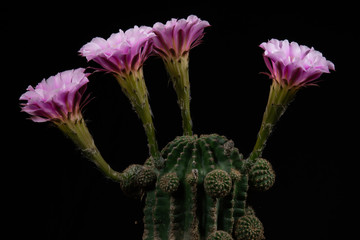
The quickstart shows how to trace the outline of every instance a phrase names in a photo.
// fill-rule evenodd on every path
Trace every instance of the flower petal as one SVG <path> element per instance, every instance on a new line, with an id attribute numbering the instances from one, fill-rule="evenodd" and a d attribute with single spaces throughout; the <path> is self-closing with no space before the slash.
<path id="1" fill-rule="evenodd" d="M 335 70 L 334 64 L 326 59 L 322 54 L 314 49 L 294 42 L 290 42 L 287 40 L 280 41 L 276 39 L 272 39 L 267 42 L 260 43 L 260 47 L 264 50 L 264 59 L 265 63 L 275 80 L 280 83 L 292 86 L 301 86 L 308 85 L 320 77 L 322 73 L 329 73 L 329 70 Z M 269 65 L 271 60 L 272 66 Z"/>
<path id="2" fill-rule="evenodd" d="M 80 100 L 85 91 L 88 80 L 83 68 L 79 68 L 79 69 L 64 71 L 50 77 L 46 81 L 45 79 L 34 88 L 30 86 L 27 88 L 27 92 L 20 96 L 20 100 L 26 102 L 21 103 L 22 111 L 27 113 L 32 116 L 30 119 L 36 122 L 42 122 L 52 120 L 65 120 L 68 116 L 76 118 L 81 112 L 75 111 L 74 113 L 73 109 L 79 109 Z M 76 95 L 78 99 L 75 98 Z"/>
<path id="3" fill-rule="evenodd" d="M 200 44 L 201 40 L 204 35 L 204 28 L 210 26 L 209 22 L 199 19 L 196 15 L 191 15 L 184 19 L 172 19 L 166 22 L 166 24 L 158 23 L 153 24 L 153 31 L 156 36 L 153 40 L 154 44 L 154 49 L 155 53 L 164 58 L 180 57 L 189 52 L 190 49 Z"/>

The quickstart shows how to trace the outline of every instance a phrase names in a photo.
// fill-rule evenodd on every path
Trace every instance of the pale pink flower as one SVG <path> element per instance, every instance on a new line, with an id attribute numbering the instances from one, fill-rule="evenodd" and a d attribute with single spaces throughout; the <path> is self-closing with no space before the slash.
<path id="1" fill-rule="evenodd" d="M 152 42 L 151 40 L 155 35 L 150 27 L 142 26 L 140 27 L 136 26 L 124 32 L 120 29 L 118 33 L 114 33 L 106 40 L 102 38 L 98 37 L 93 38 L 90 42 L 84 45 L 79 51 L 81 55 L 85 57 L 88 61 L 93 60 L 102 66 L 106 71 L 120 74 L 121 73 L 128 73 L 131 71 L 136 71 L 140 69 L 144 62 L 149 56 L 152 50 Z"/>
<path id="2" fill-rule="evenodd" d="M 153 31 L 157 36 L 153 39 L 154 43 L 154 49 L 157 54 L 164 58 L 173 57 L 178 58 L 187 54 L 190 49 L 200 44 L 202 39 L 204 35 L 204 28 L 210 26 L 209 21 L 204 21 L 200 19 L 195 15 L 191 15 L 184 19 L 179 20 L 174 18 L 168 21 L 164 24 L 158 22 L 153 25 Z"/>
<path id="3" fill-rule="evenodd" d="M 34 88 L 31 86 L 28 87 L 26 92 L 19 99 L 27 102 L 22 103 L 22 111 L 31 115 L 30 119 L 35 122 L 56 121 L 64 121 L 68 119 L 78 119 L 81 115 L 81 109 L 85 102 L 82 98 L 89 80 L 87 79 L 88 74 L 84 73 L 85 69 L 79 67 L 78 69 L 65 71 L 50 77 L 46 80 L 44 79 Z"/>
<path id="4" fill-rule="evenodd" d="M 312 84 L 324 73 L 329 73 L 329 70 L 335 70 L 334 64 L 326 59 L 320 52 L 306 46 L 294 42 L 290 42 L 287 40 L 280 41 L 276 39 L 271 39 L 270 41 L 262 43 L 260 47 L 265 50 L 263 55 L 267 67 L 270 71 L 270 76 L 281 85 L 286 85 L 292 87 L 299 87 Z"/>

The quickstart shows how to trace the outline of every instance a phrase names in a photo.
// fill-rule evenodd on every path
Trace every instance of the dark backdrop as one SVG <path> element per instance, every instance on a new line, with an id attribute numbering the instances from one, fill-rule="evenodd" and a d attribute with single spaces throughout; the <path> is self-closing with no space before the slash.
<path id="1" fill-rule="evenodd" d="M 153 25 L 156 21 L 165 22 L 171 18 L 186 18 L 190 13 L 210 22 L 202 44 L 190 52 L 191 109 L 195 133 L 219 133 L 233 140 L 246 157 L 252 150 L 263 114 L 271 81 L 266 76 L 258 73 L 267 71 L 258 45 L 272 38 L 285 39 L 315 48 L 336 65 L 336 71 L 322 76 L 318 86 L 302 89 L 276 127 L 263 155 L 272 163 L 277 175 L 276 184 L 266 193 L 249 192 L 249 201 L 264 225 L 266 239 L 343 239 L 353 231 L 350 217 L 354 212 L 352 200 L 358 188 L 356 177 L 357 148 L 350 144 L 358 141 L 355 134 L 358 108 L 356 89 L 359 80 L 357 63 L 358 17 L 351 12 L 352 6 L 336 9 L 315 9 L 308 5 L 288 5 L 287 10 L 269 9 L 270 1 L 251 8 L 244 4 L 209 1 L 205 4 L 186 4 L 182 2 L 162 4 L 154 2 L 144 5 L 134 1 L 127 3 L 89 2 L 80 4 L 56 2 L 3 7 L 1 16 L 4 66 L 2 70 L 5 110 L 2 114 L 4 136 L 6 140 L 3 157 L 4 197 L 7 201 L 3 206 L 7 225 L 15 228 L 11 233 L 15 240 L 21 234 L 34 239 L 142 239 L 142 203 L 125 197 L 117 184 L 105 179 L 57 129 L 45 123 L 32 123 L 20 109 L 18 99 L 29 84 L 34 86 L 41 80 L 64 70 L 88 66 L 86 60 L 78 55 L 78 50 L 95 36 L 106 38 L 120 28 L 125 30 L 136 25 Z M 98 73 L 91 76 L 88 90 L 95 98 L 88 105 L 84 114 L 99 150 L 114 170 L 123 171 L 130 163 L 143 163 L 148 155 L 146 140 L 141 124 L 117 83 L 110 75 Z M 182 133 L 180 112 L 176 103 L 176 97 L 160 59 L 152 57 L 145 62 L 144 70 L 160 148 Z"/>

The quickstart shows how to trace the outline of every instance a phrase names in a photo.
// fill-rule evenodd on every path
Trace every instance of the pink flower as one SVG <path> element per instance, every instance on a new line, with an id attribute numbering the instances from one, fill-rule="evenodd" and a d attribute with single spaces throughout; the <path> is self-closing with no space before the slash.
<path id="1" fill-rule="evenodd" d="M 34 88 L 31 86 L 28 87 L 26 92 L 19 99 L 27 102 L 22 103 L 22 111 L 31 115 L 30 119 L 35 122 L 56 121 L 64 121 L 68 119 L 78 119 L 81 115 L 81 109 L 84 105 L 84 101 L 81 105 L 81 100 L 86 88 L 88 81 L 88 74 L 84 73 L 85 69 L 79 67 L 78 69 L 65 71 L 50 77 L 46 80 L 45 79 Z"/>
<path id="2" fill-rule="evenodd" d="M 165 25 L 161 23 L 155 23 L 153 27 L 153 31 L 157 36 L 153 39 L 154 43 L 154 49 L 157 54 L 165 58 L 169 57 L 173 57 L 178 58 L 184 55 L 188 54 L 189 50 L 196 46 L 200 44 L 202 39 L 204 35 L 204 28 L 210 26 L 209 22 L 199 19 L 196 15 L 191 15 L 186 19 L 182 19 L 178 20 L 173 18 L 169 21 L 167 21 Z"/>
<path id="3" fill-rule="evenodd" d="M 85 57 L 88 61 L 92 60 L 98 63 L 108 72 L 121 73 L 123 72 L 128 73 L 131 71 L 136 71 L 141 67 L 152 51 L 152 41 L 150 41 L 155 35 L 150 27 L 142 26 L 141 27 L 135 26 L 134 28 L 128 29 L 125 33 L 120 29 L 118 33 L 114 33 L 106 40 L 99 37 L 93 38 L 92 41 L 84 45 L 79 51 L 81 55 Z"/>
<path id="4" fill-rule="evenodd" d="M 320 52 L 306 46 L 293 42 L 289 43 L 289 41 L 287 40 L 280 41 L 276 39 L 272 39 L 266 43 L 264 42 L 259 46 L 265 50 L 263 55 L 267 68 L 272 72 L 270 76 L 280 84 L 292 87 L 299 87 L 312 84 L 324 73 L 329 73 L 329 70 L 335 70 L 334 64 L 326 59 Z"/>

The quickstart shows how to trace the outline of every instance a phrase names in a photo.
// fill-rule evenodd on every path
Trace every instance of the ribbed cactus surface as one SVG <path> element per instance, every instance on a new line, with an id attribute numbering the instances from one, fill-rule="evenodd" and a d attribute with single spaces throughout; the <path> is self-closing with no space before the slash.
<path id="1" fill-rule="evenodd" d="M 243 240 L 259 240 L 264 238 L 262 223 L 255 217 L 253 209 L 247 207 L 246 200 L 249 184 L 259 190 L 267 190 L 274 182 L 275 176 L 271 166 L 265 159 L 260 158 L 253 161 L 246 160 L 234 145 L 233 141 L 229 140 L 225 137 L 216 134 L 196 136 L 179 136 L 165 146 L 161 153 L 166 162 L 160 167 L 155 167 L 151 157 L 142 165 L 130 165 L 122 174 L 121 189 L 130 196 L 139 197 L 145 197 L 144 218 L 144 229 L 143 240 L 198 240 L 207 239 L 226 240 L 230 239 Z"/>

